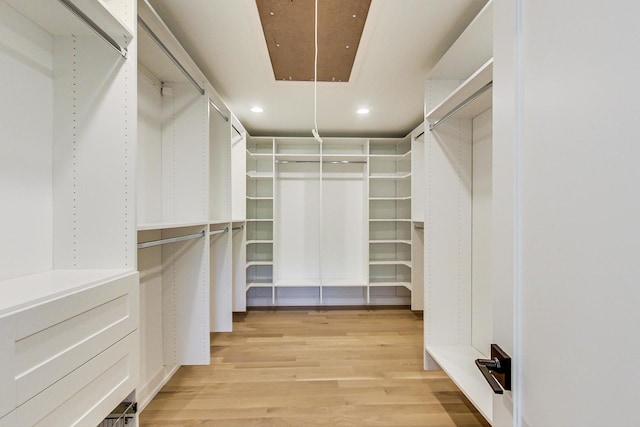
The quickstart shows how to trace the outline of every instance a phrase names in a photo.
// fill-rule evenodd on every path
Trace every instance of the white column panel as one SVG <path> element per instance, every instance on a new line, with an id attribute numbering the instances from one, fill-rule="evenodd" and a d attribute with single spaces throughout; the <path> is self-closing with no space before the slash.
<path id="1" fill-rule="evenodd" d="M 226 232 L 209 236 L 210 252 L 210 332 L 230 332 L 232 329 L 232 299 L 233 295 L 232 290 L 232 249 L 231 224 L 226 224 L 230 229 Z"/>
<path id="2" fill-rule="evenodd" d="M 365 170 L 362 164 L 342 165 L 323 165 L 322 188 L 322 261 L 321 271 L 323 284 L 330 284 L 338 279 L 342 284 L 350 280 L 354 283 L 365 283 L 368 260 L 365 247 L 368 240 L 367 232 L 365 228 L 367 215 L 365 210 L 368 199 L 365 189 Z"/>
<path id="3" fill-rule="evenodd" d="M 206 237 L 175 243 L 162 245 L 163 273 L 163 322 L 164 364 L 198 365 L 196 364 L 210 364 L 210 350 L 209 346 L 210 318 L 209 248 Z M 161 233 L 163 238 L 175 237 L 200 232 L 201 227 L 165 230 Z"/>
<path id="4" fill-rule="evenodd" d="M 163 179 L 163 222 L 188 222 L 206 220 L 208 209 L 208 196 L 207 192 L 209 131 L 208 122 L 208 99 L 197 92 L 190 83 L 170 83 L 163 86 L 163 127 L 162 131 Z"/>
<path id="5" fill-rule="evenodd" d="M 0 234 L 4 238 L 0 247 L 0 280 L 7 279 L 52 269 L 53 223 L 52 165 L 53 89 L 52 40 L 50 35 L 4 4 L 0 2 L 0 31 L 2 35 L 2 49 L 0 53 L 0 91 L 2 95 L 0 102 L 0 198 L 3 202 L 3 207 L 0 211 Z"/>
<path id="6" fill-rule="evenodd" d="M 136 98 L 135 45 L 130 46 L 130 56 L 127 61 L 97 37 L 59 37 L 54 42 L 54 181 L 54 268 L 135 268 L 135 253 L 132 249 L 135 241 L 135 204 L 131 201 L 134 196 L 136 121 Z"/>
<path id="7" fill-rule="evenodd" d="M 311 280 L 319 284 L 320 274 L 319 254 L 320 248 L 320 187 L 319 164 L 280 164 L 277 171 L 275 200 L 276 208 L 276 215 L 274 227 L 274 252 L 274 262 L 277 267 L 277 273 L 276 282 L 284 280 L 292 284 L 296 283 L 303 284 Z"/>
<path id="8" fill-rule="evenodd" d="M 425 221 L 425 317 L 425 344 L 451 345 L 470 344 L 471 332 L 471 176 L 472 149 L 471 142 L 471 121 L 466 119 L 458 119 L 445 122 L 427 136 L 425 148 L 426 152 L 427 186 Z"/>
<path id="9" fill-rule="evenodd" d="M 490 346 L 492 342 L 492 277 L 491 273 L 492 259 L 492 110 L 490 109 L 473 119 L 473 161 L 472 172 L 473 176 L 472 215 L 472 266 L 471 307 L 472 345 L 483 354 L 490 354 Z"/>
<path id="10" fill-rule="evenodd" d="M 147 73 L 142 73 L 139 69 L 138 80 L 138 141 L 137 172 L 137 224 L 162 223 L 162 218 L 162 146 L 162 108 L 161 83 L 157 81 Z"/>

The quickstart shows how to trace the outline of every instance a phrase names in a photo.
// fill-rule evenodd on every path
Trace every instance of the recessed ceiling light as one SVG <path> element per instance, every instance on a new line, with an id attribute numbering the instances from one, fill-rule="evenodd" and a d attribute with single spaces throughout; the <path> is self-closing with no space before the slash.
<path id="1" fill-rule="evenodd" d="M 348 49 L 351 47 L 348 45 L 344 46 Z"/>
<path id="2" fill-rule="evenodd" d="M 357 113 L 362 115 L 367 114 L 371 111 L 370 110 L 366 108 L 361 108 L 357 110 Z"/>
<path id="3" fill-rule="evenodd" d="M 262 108 L 258 106 L 255 106 L 251 108 L 251 111 L 255 113 L 262 113 L 264 111 L 263 108 Z"/>

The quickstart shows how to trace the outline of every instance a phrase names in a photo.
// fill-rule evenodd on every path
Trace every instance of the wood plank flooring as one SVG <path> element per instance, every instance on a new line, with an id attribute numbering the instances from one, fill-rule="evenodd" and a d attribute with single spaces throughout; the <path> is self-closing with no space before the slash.
<path id="1" fill-rule="evenodd" d="M 183 366 L 140 415 L 139 426 L 276 426 L 280 427 L 323 426 L 488 426 L 486 422 L 442 371 L 425 372 L 422 368 L 422 316 L 407 309 L 336 309 L 332 310 L 306 310 L 250 311 L 234 318 L 234 333 L 212 333 L 211 366 Z"/>

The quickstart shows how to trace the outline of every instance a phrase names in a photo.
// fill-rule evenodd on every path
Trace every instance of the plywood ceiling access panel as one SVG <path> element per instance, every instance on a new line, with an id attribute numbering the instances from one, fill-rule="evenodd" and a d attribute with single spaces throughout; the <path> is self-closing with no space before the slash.
<path id="1" fill-rule="evenodd" d="M 315 0 L 256 0 L 258 10 L 274 74 L 275 80 L 309 81 L 314 79 L 314 28 Z M 341 82 L 349 81 L 353 65 L 370 5 L 371 0 L 318 0 L 318 81 Z"/>

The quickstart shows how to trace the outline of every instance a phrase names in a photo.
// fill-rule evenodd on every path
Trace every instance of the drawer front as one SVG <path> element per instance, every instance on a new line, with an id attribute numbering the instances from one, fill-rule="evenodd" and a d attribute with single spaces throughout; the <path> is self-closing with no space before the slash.
<path id="1" fill-rule="evenodd" d="M 0 417 L 0 427 L 15 427 L 19 425 L 17 419 L 16 414 L 17 416 L 16 411 L 14 411 L 2 417 Z"/>
<path id="2" fill-rule="evenodd" d="M 15 371 L 15 358 L 13 333 L 14 329 L 14 318 L 11 316 L 0 317 L 0 419 L 4 420 L 4 416 L 14 409 L 16 405 L 16 398 L 15 383 L 13 375 Z M 3 426 L 2 421 L 0 421 L 0 426 Z"/>
<path id="3" fill-rule="evenodd" d="M 139 286 L 136 273 L 132 275 L 79 292 L 20 312 L 15 314 L 16 339 L 14 344 L 15 352 L 15 385 L 17 405 L 20 405 L 58 381 L 138 328 Z"/>
<path id="4" fill-rule="evenodd" d="M 56 427 L 81 426 L 97 426 L 109 412 L 133 391 L 138 380 L 139 358 L 138 347 L 139 343 L 138 330 L 127 336 L 22 405 L 16 411 L 17 425 Z"/>

